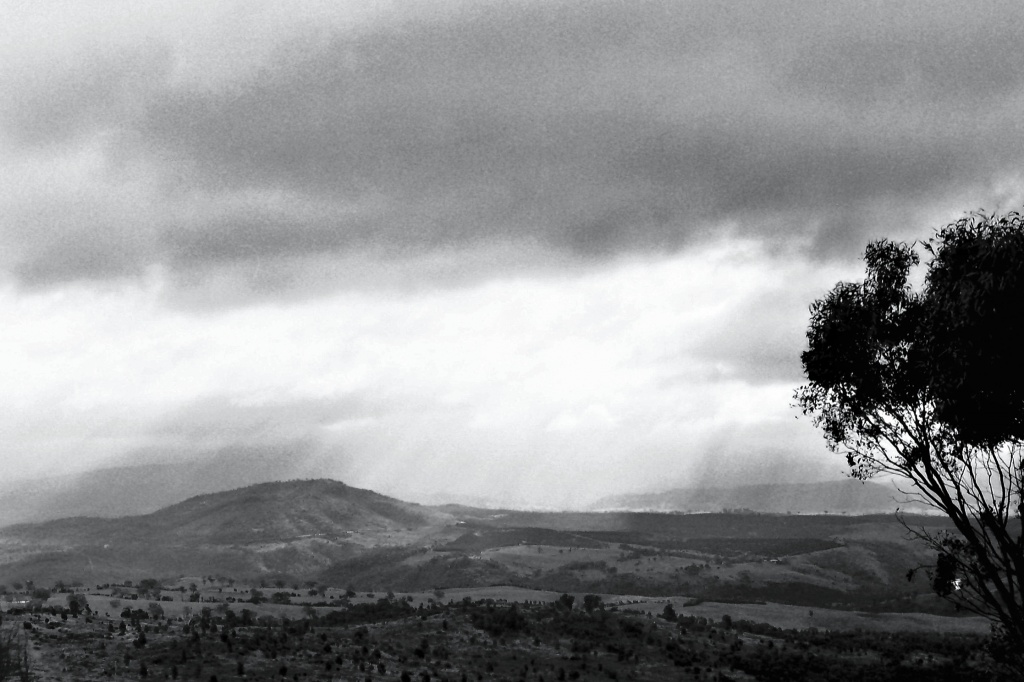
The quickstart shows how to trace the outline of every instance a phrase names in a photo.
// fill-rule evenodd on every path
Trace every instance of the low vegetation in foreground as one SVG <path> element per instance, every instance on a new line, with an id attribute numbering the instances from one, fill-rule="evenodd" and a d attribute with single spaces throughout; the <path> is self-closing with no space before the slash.
<path id="1" fill-rule="evenodd" d="M 334 607 L 290 604 L 292 593 L 284 589 L 257 603 L 200 600 L 191 602 L 114 598 L 78 590 L 3 616 L 4 647 L 16 658 L 23 653 L 33 680 L 179 679 L 184 680 L 414 680 L 418 681 L 517 680 L 786 680 L 1000 680 L 1002 675 L 986 652 L 984 634 L 908 631 L 830 630 L 824 618 L 820 628 L 786 629 L 725 615 L 717 619 L 687 613 L 687 606 L 668 600 L 646 601 L 649 610 L 637 610 L 599 595 L 543 595 L 547 598 L 522 600 L 453 598 L 439 591 L 415 595 L 341 593 Z M 303 595 L 316 600 L 324 597 L 315 587 Z"/>

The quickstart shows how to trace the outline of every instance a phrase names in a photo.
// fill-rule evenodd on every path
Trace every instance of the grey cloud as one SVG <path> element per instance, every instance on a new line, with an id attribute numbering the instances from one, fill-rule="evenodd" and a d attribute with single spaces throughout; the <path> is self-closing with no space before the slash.
<path id="1" fill-rule="evenodd" d="M 141 272 L 134 254 L 127 252 L 117 243 L 99 243 L 92 238 L 83 238 L 74 234 L 71 239 L 64 239 L 58 242 L 33 249 L 13 270 L 19 281 L 29 288 L 41 287 L 57 282 L 69 280 L 101 280 L 113 277 L 137 274 Z"/>
<path id="2" fill-rule="evenodd" d="M 147 226 L 136 218 L 105 207 L 98 199 L 65 200 L 61 197 L 47 197 L 48 201 L 28 211 L 7 213 L 4 235 L 7 249 L 3 257 L 6 265 L 24 287 L 37 288 L 69 280 L 88 280 L 97 281 L 140 274 L 152 251 L 152 235 Z"/>
<path id="3" fill-rule="evenodd" d="M 906 26 L 899 30 L 882 30 L 872 35 L 829 36 L 827 44 L 820 42 L 810 46 L 820 57 L 795 62 L 786 74 L 787 80 L 812 96 L 835 98 L 856 109 L 862 109 L 881 99 L 910 96 L 919 104 L 934 103 L 962 112 L 974 110 L 981 99 L 1019 90 L 1024 82 L 1024 57 L 1018 50 L 1006 49 L 1017 40 L 1016 23 L 1008 21 L 979 24 L 976 17 L 961 17 L 963 24 L 948 19 L 937 26 L 925 20 L 919 26 Z M 1019 7 L 1010 8 L 1009 16 L 1019 12 Z"/>
<path id="4" fill-rule="evenodd" d="M 340 219 L 336 222 L 298 220 L 288 217 L 274 217 L 251 213 L 200 225 L 195 228 L 183 228 L 166 232 L 161 236 L 163 248 L 172 263 L 214 263 L 269 254 L 280 257 L 297 256 L 342 250 L 354 244 L 367 241 L 367 226 L 356 221 Z"/>
<path id="5" fill-rule="evenodd" d="M 722 368 L 721 379 L 740 379 L 753 385 L 780 382 L 797 383 L 804 379 L 799 350 L 805 345 L 804 336 L 808 317 L 806 304 L 815 296 L 799 287 L 793 287 L 787 290 L 770 290 L 748 298 L 717 328 L 709 331 L 706 337 L 697 345 L 696 352 L 700 359 L 714 363 Z"/>
<path id="6" fill-rule="evenodd" d="M 139 88 L 145 103 L 128 123 L 118 123 L 117 154 L 156 160 L 170 184 L 185 190 L 289 192 L 339 209 L 317 218 L 263 214 L 256 208 L 195 223 L 171 218 L 145 257 L 183 268 L 299 254 L 343 254 L 371 248 L 398 256 L 512 240 L 590 260 L 625 251 L 676 250 L 705 237 L 709 225 L 730 224 L 742 232 L 826 258 L 858 254 L 867 239 L 892 233 L 894 216 L 909 219 L 895 228 L 913 235 L 926 227 L 913 222 L 921 206 L 1018 170 L 1022 154 L 1011 141 L 1019 134 L 1020 60 L 1002 39 L 1020 12 L 1013 4 L 967 13 L 953 5 L 924 14 L 914 4 L 887 3 L 868 13 L 857 3 L 832 3 L 819 12 L 782 0 L 753 10 L 704 2 L 484 4 L 452 19 L 411 19 L 322 43 L 288 42 L 262 73 L 219 90 L 175 86 Z M 353 215 L 343 211 L 352 204 L 372 206 Z M 94 101 L 106 91 L 98 87 L 83 102 Z M 150 71 L 158 77 L 161 61 L 153 60 Z"/>
<path id="7" fill-rule="evenodd" d="M 320 429 L 340 420 L 370 417 L 378 414 L 381 408 L 364 398 L 358 396 L 324 399 L 299 399 L 261 403 L 240 404 L 226 396 L 215 395 L 184 405 L 173 413 L 168 415 L 153 429 L 152 434 L 159 443 L 165 438 L 194 450 L 209 450 L 240 443 L 263 443 L 273 441 L 297 442 L 316 438 Z"/>
<path id="8" fill-rule="evenodd" d="M 166 47 L 148 47 L 116 51 L 107 47 L 55 65 L 35 65 L 29 68 L 0 74 L 0 82 L 18 95 L 4 98 L 0 106 L 0 133 L 21 148 L 44 147 L 71 143 L 100 131 L 116 129 L 130 125 L 154 90 L 165 83 L 170 71 L 172 55 Z"/>

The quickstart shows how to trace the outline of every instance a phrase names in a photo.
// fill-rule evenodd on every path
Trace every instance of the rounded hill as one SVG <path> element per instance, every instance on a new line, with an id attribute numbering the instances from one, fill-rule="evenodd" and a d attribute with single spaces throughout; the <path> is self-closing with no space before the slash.
<path id="1" fill-rule="evenodd" d="M 251 542 L 255 540 L 287 540 L 307 536 L 336 536 L 347 532 L 415 529 L 447 520 L 447 515 L 423 506 L 394 499 L 368 490 L 351 487 L 340 482 L 326 479 L 289 481 L 257 484 L 244 488 L 194 497 L 141 518 L 151 525 L 178 536 L 189 536 L 204 541 L 230 544 Z"/>

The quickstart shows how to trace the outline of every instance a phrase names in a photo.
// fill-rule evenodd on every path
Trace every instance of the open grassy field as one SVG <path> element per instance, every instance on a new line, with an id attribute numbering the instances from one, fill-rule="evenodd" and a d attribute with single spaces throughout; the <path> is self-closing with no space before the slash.
<path id="1" fill-rule="evenodd" d="M 329 588 L 322 594 L 309 594 L 309 590 L 292 586 L 266 586 L 235 583 L 231 586 L 216 584 L 201 585 L 198 578 L 185 578 L 163 593 L 164 600 L 155 601 L 144 596 L 133 599 L 119 594 L 127 589 L 117 586 L 101 589 L 78 588 L 75 593 L 84 594 L 93 610 L 104 617 L 117 617 L 125 608 L 147 610 L 152 603 L 157 603 L 166 617 L 186 619 L 200 613 L 205 608 L 220 612 L 228 608 L 249 611 L 255 616 L 296 619 L 355 605 L 373 605 L 383 598 L 404 602 L 414 608 L 460 603 L 467 599 L 474 602 L 490 600 L 505 604 L 548 604 L 556 602 L 563 593 L 508 585 L 411 591 L 355 592 L 347 597 L 345 589 Z M 818 607 L 812 608 L 771 602 L 755 603 L 705 601 L 684 595 L 654 597 L 638 594 L 597 593 L 605 607 L 652 615 L 661 614 L 670 603 L 678 614 L 720 620 L 727 615 L 733 619 L 764 623 L 786 629 L 861 630 L 877 632 L 941 632 L 982 635 L 989 631 L 989 621 L 973 616 L 948 616 L 911 612 L 870 612 Z M 263 592 L 265 598 L 277 593 L 287 593 L 289 604 L 251 601 L 253 590 Z M 67 606 L 67 595 L 56 594 L 41 603 L 45 607 L 61 608 Z M 199 601 L 192 601 L 177 588 L 195 584 Z M 586 593 L 570 593 L 581 604 Z"/>

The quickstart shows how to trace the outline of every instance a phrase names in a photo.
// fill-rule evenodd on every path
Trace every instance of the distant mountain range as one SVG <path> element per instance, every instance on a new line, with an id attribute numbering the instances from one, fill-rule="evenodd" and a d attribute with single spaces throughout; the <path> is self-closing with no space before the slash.
<path id="1" fill-rule="evenodd" d="M 79 516 L 113 518 L 148 514 L 193 497 L 257 484 L 299 478 L 317 478 L 327 476 L 323 463 L 285 456 L 281 452 L 230 449 L 199 459 L 171 463 L 163 462 L 106 468 L 75 475 L 0 483 L 0 527 L 20 523 L 32 523 Z M 591 511 L 636 511 L 717 512 L 743 509 L 764 513 L 835 514 L 862 514 L 891 513 L 898 506 L 912 513 L 930 513 L 930 509 L 920 504 L 895 502 L 902 497 L 891 484 L 846 480 L 830 482 L 681 488 L 663 492 L 608 496 L 587 507 Z M 459 503 L 478 508 L 493 507 L 485 497 L 461 498 L 431 495 L 431 504 Z"/>
<path id="2" fill-rule="evenodd" d="M 544 590 L 626 594 L 682 594 L 733 599 L 742 594 L 749 598 L 793 600 L 797 603 L 875 604 L 879 595 L 891 600 L 907 596 L 906 569 L 929 561 L 923 546 L 907 541 L 905 529 L 891 516 L 720 513 L 548 512 L 483 509 L 453 505 L 430 508 L 325 479 L 263 483 L 229 491 L 199 495 L 149 514 L 116 518 L 76 517 L 0 528 L 0 586 L 18 583 L 93 585 L 152 577 L 171 585 L 199 575 L 234 578 L 245 584 L 295 584 L 310 581 L 377 592 L 514 584 Z M 733 510 L 760 501 L 749 488 L 729 493 Z M 916 516 L 910 522 L 940 531 L 952 527 L 946 518 Z M 832 490 L 831 502 L 842 502 L 836 488 L 812 486 L 818 502 Z M 739 566 L 760 580 L 745 580 Z M 760 502 L 767 505 L 772 495 L 761 495 Z"/>
<path id="3" fill-rule="evenodd" d="M 891 611 L 953 615 L 952 606 L 939 600 L 925 576 L 908 583 L 906 570 L 934 561 L 934 554 L 907 536 L 907 529 L 890 515 L 601 512 L 547 512 L 420 506 L 323 478 L 265 483 L 191 498 L 149 514 L 117 518 L 72 518 L 0 528 L 0 588 L 10 609 L 25 586 L 63 589 L 61 584 L 84 588 L 91 609 L 116 619 L 121 608 L 151 610 L 159 598 L 170 615 L 211 609 L 228 614 L 301 618 L 306 604 L 314 600 L 323 623 L 351 631 L 361 622 L 403 621 L 416 638 L 450 627 L 437 611 L 396 610 L 396 598 L 458 605 L 466 599 L 553 600 L 561 593 L 575 596 L 577 607 L 590 595 L 599 595 L 611 609 L 660 609 L 671 600 L 684 616 L 705 602 L 719 602 L 738 618 L 751 620 L 750 614 L 800 613 L 800 623 L 817 628 L 854 621 L 832 615 L 819 623 L 823 609 L 874 613 L 849 617 L 860 623 L 892 623 Z M 458 639 L 499 637 L 488 620 L 468 619 L 451 631 Z M 916 516 L 904 520 L 933 535 L 954 529 L 947 518 Z M 608 630 L 621 643 L 646 635 L 643 625 L 636 628 Z M 895 627 L 937 628 L 937 622 L 918 616 Z M 52 637 L 53 653 L 71 641 L 64 627 Z M 475 611 L 500 620 L 508 611 L 492 607 Z M 65 604 L 64 594 L 53 594 L 49 604 Z M 578 629 L 580 619 L 556 616 Z M 157 591 L 136 589 L 153 580 Z M 356 593 L 341 598 L 341 589 Z"/>
<path id="4" fill-rule="evenodd" d="M 592 511 L 647 511 L 699 513 L 746 510 L 763 513 L 825 514 L 845 514 L 856 515 L 890 513 L 899 508 L 912 513 L 928 513 L 930 508 L 916 502 L 908 502 L 892 485 L 849 479 L 829 482 L 748 485 L 724 488 L 683 488 L 657 493 L 609 496 L 589 506 Z"/>
<path id="5" fill-rule="evenodd" d="M 250 487 L 194 497 L 150 514 L 117 518 L 74 517 L 33 524 L 17 524 L 0 529 L 0 579 L 77 579 L 91 582 L 132 575 L 199 575 L 312 574 L 371 549 L 388 545 L 393 535 L 401 543 L 418 542 L 421 536 L 455 524 L 452 516 L 436 509 L 408 503 L 328 479 L 256 484 Z"/>

